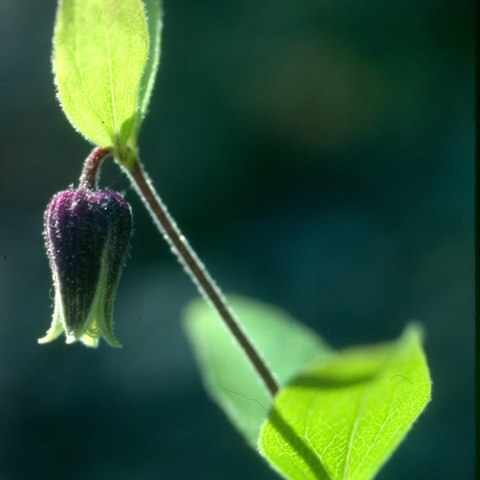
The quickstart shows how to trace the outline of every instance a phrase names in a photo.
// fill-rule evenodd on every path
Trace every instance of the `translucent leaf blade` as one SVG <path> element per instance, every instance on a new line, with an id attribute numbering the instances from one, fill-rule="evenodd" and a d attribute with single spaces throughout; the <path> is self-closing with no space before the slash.
<path id="1" fill-rule="evenodd" d="M 139 0 L 60 0 L 56 18 L 53 43 L 53 67 L 58 96 L 62 107 L 72 126 L 92 142 L 105 147 L 124 146 L 132 137 L 139 114 L 139 94 L 140 84 L 147 60 L 149 45 L 148 28 L 143 3 Z"/>
<path id="2" fill-rule="evenodd" d="M 411 327 L 394 345 L 350 349 L 315 366 L 296 378 L 280 392 L 275 401 L 274 406 L 262 428 L 258 444 L 261 452 L 276 470 L 286 478 L 293 480 L 368 480 L 373 478 L 405 436 L 430 399 L 431 382 L 418 331 Z"/>
<path id="3" fill-rule="evenodd" d="M 195 352 L 205 386 L 211 396 L 225 412 L 234 425 L 252 446 L 256 446 L 261 425 L 265 418 L 271 405 L 271 398 L 249 362 L 211 308 L 205 302 L 198 300 L 189 305 L 185 312 L 186 328 L 188 336 Z M 285 312 L 272 306 L 241 297 L 230 296 L 229 300 L 244 330 L 262 355 L 280 383 L 283 384 L 301 369 L 314 360 L 328 357 L 332 352 L 317 335 L 297 322 Z"/>

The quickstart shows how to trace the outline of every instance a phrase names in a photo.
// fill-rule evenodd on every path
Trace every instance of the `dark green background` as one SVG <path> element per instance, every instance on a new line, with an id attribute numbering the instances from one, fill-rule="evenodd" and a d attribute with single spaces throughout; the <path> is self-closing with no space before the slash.
<path id="1" fill-rule="evenodd" d="M 162 61 L 149 116 L 140 138 L 142 157 L 172 213 L 223 288 L 279 305 L 322 334 L 333 347 L 394 339 L 413 318 L 426 327 L 426 349 L 433 379 L 433 400 L 405 442 L 377 478 L 386 480 L 473 479 L 473 6 L 469 1 L 433 0 L 395 2 L 350 0 L 166 0 Z M 47 329 L 51 313 L 51 282 L 41 234 L 43 209 L 52 195 L 77 180 L 83 159 L 91 148 L 68 124 L 55 100 L 50 63 L 50 43 L 55 7 L 54 0 L 0 0 L 0 219 L 0 479 L 122 480 L 265 479 L 275 478 L 206 397 L 180 323 L 181 308 L 197 294 L 158 235 L 126 181 L 110 161 L 102 182 L 125 192 L 134 207 L 136 227 L 130 259 L 120 285 L 116 310 L 117 332 L 124 349 L 68 347 L 61 341 L 40 348 L 35 342 Z"/>

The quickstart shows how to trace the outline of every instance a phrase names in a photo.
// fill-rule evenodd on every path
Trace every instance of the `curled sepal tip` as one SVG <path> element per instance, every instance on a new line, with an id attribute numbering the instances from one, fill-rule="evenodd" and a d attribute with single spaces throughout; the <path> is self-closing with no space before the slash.
<path id="1" fill-rule="evenodd" d="M 94 191 L 86 188 L 78 188 L 57 193 L 48 204 L 45 214 L 45 223 L 44 236 L 55 288 L 55 304 L 51 326 L 44 337 L 37 341 L 41 344 L 48 343 L 65 333 L 67 344 L 79 341 L 90 347 L 97 347 L 100 336 L 113 347 L 121 347 L 113 332 L 113 305 L 120 276 L 128 251 L 132 227 L 132 216 L 130 206 L 120 194 L 111 190 Z"/>

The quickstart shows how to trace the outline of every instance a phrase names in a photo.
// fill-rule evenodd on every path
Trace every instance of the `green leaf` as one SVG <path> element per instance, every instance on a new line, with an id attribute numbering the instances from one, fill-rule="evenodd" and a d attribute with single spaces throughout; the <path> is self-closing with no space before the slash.
<path id="1" fill-rule="evenodd" d="M 149 48 L 149 34 L 144 5 L 141 0 L 59 0 L 53 42 L 53 67 L 59 100 L 71 124 L 91 142 L 106 147 L 111 147 L 121 150 L 128 144 L 134 145 L 143 106 L 147 101 L 153 80 L 151 79 L 155 71 L 155 61 L 151 55 L 148 79 L 142 90 L 142 101 L 140 106 L 140 94 L 142 77 L 147 63 Z"/>
<path id="2" fill-rule="evenodd" d="M 261 452 L 276 470 L 286 478 L 293 480 L 367 480 L 373 478 L 380 468 L 393 452 L 429 401 L 431 392 L 431 382 L 417 327 L 410 327 L 396 343 L 388 345 L 350 349 L 308 369 L 305 373 L 298 376 L 277 395 L 274 406 L 262 428 L 258 445 Z"/>
<path id="3" fill-rule="evenodd" d="M 185 311 L 186 328 L 199 364 L 205 386 L 211 396 L 225 412 L 235 426 L 252 446 L 256 446 L 261 425 L 265 418 L 271 405 L 271 398 L 243 353 L 210 306 L 200 299 L 191 303 Z M 243 329 L 260 352 L 280 384 L 284 384 L 303 367 L 312 361 L 328 357 L 331 351 L 318 336 L 294 320 L 290 315 L 272 306 L 237 296 L 229 296 L 230 303 L 237 315 Z"/>

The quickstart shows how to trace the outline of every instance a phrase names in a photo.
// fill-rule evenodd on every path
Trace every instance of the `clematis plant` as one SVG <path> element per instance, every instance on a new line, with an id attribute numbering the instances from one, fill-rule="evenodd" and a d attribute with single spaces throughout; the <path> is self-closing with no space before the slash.
<path id="1" fill-rule="evenodd" d="M 88 346 L 97 346 L 100 337 L 113 346 L 120 346 L 113 332 L 113 305 L 116 289 L 127 252 L 131 229 L 131 210 L 125 198 L 110 189 L 100 189 L 96 182 L 104 159 L 111 155 L 130 180 L 158 229 L 204 298 L 189 305 L 185 311 L 185 326 L 199 364 L 206 388 L 247 442 L 259 452 L 279 475 L 292 480 L 368 480 L 374 477 L 401 442 L 430 399 L 431 384 L 427 363 L 422 347 L 422 330 L 411 325 L 398 341 L 375 346 L 359 347 L 338 352 L 330 348 L 323 340 L 280 309 L 237 297 L 226 298 L 184 236 L 157 193 L 140 160 L 137 139 L 150 101 L 159 60 L 162 23 L 161 7 L 158 0 L 59 0 L 53 40 L 53 68 L 58 98 L 66 116 L 76 130 L 96 147 L 85 161 L 78 188 L 59 192 L 49 203 L 45 217 L 45 239 L 55 287 L 55 303 L 52 325 L 40 343 L 47 343 L 65 332 L 67 343 L 80 342 Z"/>

